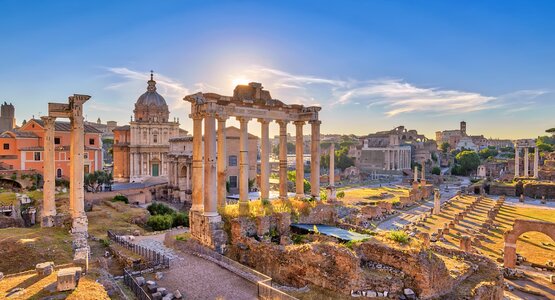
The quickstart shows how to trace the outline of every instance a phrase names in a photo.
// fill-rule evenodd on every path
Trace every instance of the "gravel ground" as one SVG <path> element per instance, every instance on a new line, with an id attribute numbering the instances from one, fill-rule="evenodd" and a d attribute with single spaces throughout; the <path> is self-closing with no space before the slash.
<path id="1" fill-rule="evenodd" d="M 163 287 L 172 292 L 179 288 L 185 299 L 257 299 L 257 286 L 237 275 L 205 259 L 189 254 L 180 252 L 176 252 L 168 248 L 163 245 L 164 234 L 136 237 L 135 242 L 136 243 L 154 250 L 164 252 L 172 261 L 170 269 L 166 270 L 162 270 L 163 276 L 162 280 L 157 280 L 158 286 Z"/>

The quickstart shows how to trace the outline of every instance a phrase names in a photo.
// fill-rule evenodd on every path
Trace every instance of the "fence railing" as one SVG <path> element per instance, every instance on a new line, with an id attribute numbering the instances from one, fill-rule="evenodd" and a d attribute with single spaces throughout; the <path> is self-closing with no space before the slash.
<path id="1" fill-rule="evenodd" d="M 133 270 L 139 271 L 151 268 L 156 269 L 169 268 L 170 264 L 170 260 L 167 256 L 162 253 L 148 248 L 134 243 L 125 236 L 121 236 L 114 233 L 110 231 L 106 231 L 109 239 L 117 243 L 127 249 L 145 258 L 145 260 L 141 263 L 133 266 Z"/>
<path id="2" fill-rule="evenodd" d="M 129 287 L 135 295 L 136 296 L 138 300 L 151 300 L 152 298 L 146 292 L 138 283 L 135 279 L 134 277 L 129 270 L 125 269 L 124 270 L 124 276 L 123 278 L 125 285 Z"/>

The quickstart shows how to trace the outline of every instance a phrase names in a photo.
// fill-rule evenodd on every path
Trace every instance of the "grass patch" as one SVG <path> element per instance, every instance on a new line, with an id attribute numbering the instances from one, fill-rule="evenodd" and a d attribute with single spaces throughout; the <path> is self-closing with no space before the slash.
<path id="1" fill-rule="evenodd" d="M 393 230 L 395 231 L 390 231 L 387 236 L 387 238 L 398 243 L 403 244 L 408 244 L 409 240 L 409 235 L 405 232 L 401 230 Z"/>

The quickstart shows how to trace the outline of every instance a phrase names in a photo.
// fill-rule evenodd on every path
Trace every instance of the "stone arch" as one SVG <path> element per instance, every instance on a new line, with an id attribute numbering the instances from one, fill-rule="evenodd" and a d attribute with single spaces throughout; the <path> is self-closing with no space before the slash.
<path id="1" fill-rule="evenodd" d="M 532 220 L 528 220 L 516 219 L 513 225 L 513 228 L 505 233 L 504 242 L 505 240 L 504 251 L 504 266 L 508 268 L 515 268 L 516 264 L 516 242 L 519 236 L 527 232 L 534 231 L 542 233 L 550 237 L 555 242 L 555 223 L 543 221 Z"/>

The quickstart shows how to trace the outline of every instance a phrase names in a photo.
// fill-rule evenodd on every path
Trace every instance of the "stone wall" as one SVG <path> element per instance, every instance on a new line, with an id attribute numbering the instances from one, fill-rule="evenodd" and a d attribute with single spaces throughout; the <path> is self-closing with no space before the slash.
<path id="1" fill-rule="evenodd" d="M 492 184 L 491 186 L 490 184 L 489 194 L 492 195 L 501 195 L 512 196 L 512 197 L 516 196 L 516 191 L 515 186 L 507 185 L 496 184 Z"/>
<path id="2" fill-rule="evenodd" d="M 311 209 L 310 213 L 307 215 L 299 215 L 298 222 L 296 223 L 317 224 L 324 224 L 333 225 L 337 223 L 338 219 L 336 208 L 336 206 L 332 204 L 318 203 L 315 207 Z"/>
<path id="3" fill-rule="evenodd" d="M 129 203 L 135 203 L 144 204 L 152 202 L 154 200 L 152 194 L 156 195 L 161 196 L 166 188 L 167 190 L 167 184 L 161 184 L 148 187 L 140 188 L 129 189 L 114 191 L 94 193 L 89 192 L 85 193 L 85 201 L 90 203 L 97 204 L 102 200 L 111 199 L 117 195 L 124 195 L 129 199 Z"/>
<path id="4" fill-rule="evenodd" d="M 555 184 L 553 183 L 547 183 L 535 182 L 533 183 L 525 183 L 523 187 L 524 187 L 524 195 L 533 198 L 540 198 L 544 196 L 549 199 L 555 199 Z"/>

